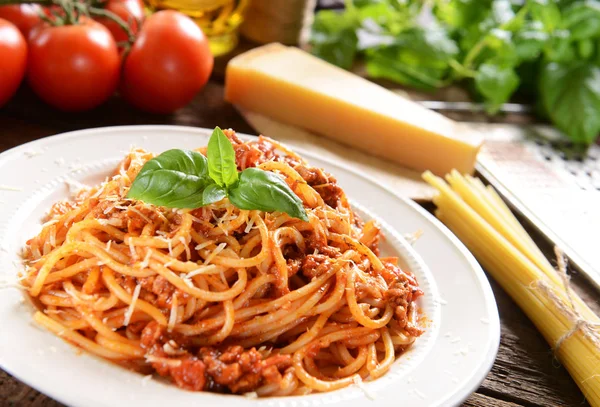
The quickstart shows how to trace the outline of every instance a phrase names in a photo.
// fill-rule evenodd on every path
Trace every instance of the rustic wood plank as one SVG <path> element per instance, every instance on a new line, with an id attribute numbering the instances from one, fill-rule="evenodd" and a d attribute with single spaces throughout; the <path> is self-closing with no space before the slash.
<path id="1" fill-rule="evenodd" d="M 0 406 L 5 406 L 16 407 L 20 406 L 49 407 L 61 407 L 63 405 L 27 386 L 0 369 Z"/>
<path id="2" fill-rule="evenodd" d="M 492 397 L 477 393 L 475 393 L 468 398 L 463 404 L 463 407 L 515 407 L 522 405 L 510 402 L 497 399 Z"/>

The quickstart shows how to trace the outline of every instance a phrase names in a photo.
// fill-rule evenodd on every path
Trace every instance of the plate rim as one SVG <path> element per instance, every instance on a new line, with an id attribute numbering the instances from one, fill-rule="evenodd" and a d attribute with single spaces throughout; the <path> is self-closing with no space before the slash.
<path id="1" fill-rule="evenodd" d="M 392 195 L 415 211 L 442 233 L 452 245 L 453 250 L 467 262 L 481 289 L 487 307 L 491 310 L 496 310 L 489 315 L 492 317 L 487 325 L 490 333 L 490 348 L 485 354 L 485 358 L 478 368 L 474 370 L 470 377 L 464 380 L 468 383 L 463 385 L 449 396 L 440 402 L 444 405 L 457 405 L 461 403 L 477 390 L 493 367 L 498 351 L 500 343 L 500 321 L 497 304 L 489 281 L 484 271 L 472 254 L 460 240 L 437 218 L 413 201 L 398 194 L 390 187 L 367 175 L 360 173 L 345 162 L 333 160 L 302 148 L 293 146 L 292 150 L 303 156 L 313 157 L 343 169 L 355 177 L 361 178 L 374 184 Z M 126 125 L 124 126 L 111 126 L 90 128 L 65 132 L 36 139 L 9 149 L 0 153 L 0 168 L 10 161 L 11 157 L 19 158 L 18 154 L 40 143 L 67 141 L 72 138 L 84 137 L 89 134 L 95 135 L 125 131 L 156 131 L 188 133 L 201 133 L 212 132 L 211 128 L 171 125 Z M 6 368 L 0 359 L 0 368 L 7 372 L 29 386 L 37 390 L 38 387 L 19 375 L 14 373 L 13 369 Z M 62 397 L 48 396 L 58 401 L 68 405 L 68 401 Z M 241 137 L 258 137 L 251 134 L 236 132 Z M 477 376 L 477 381 L 472 379 Z M 43 394 L 48 395 L 44 390 Z"/>

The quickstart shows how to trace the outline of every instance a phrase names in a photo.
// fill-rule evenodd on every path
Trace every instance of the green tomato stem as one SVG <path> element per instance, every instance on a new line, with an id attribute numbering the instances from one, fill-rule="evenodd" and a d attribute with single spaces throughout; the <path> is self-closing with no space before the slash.
<path id="1" fill-rule="evenodd" d="M 126 32 L 128 39 L 129 45 L 132 45 L 136 38 L 135 35 L 128 24 L 124 20 L 114 13 L 110 11 L 103 8 L 89 7 L 88 9 L 89 15 L 98 17 L 102 17 L 107 18 L 115 22 L 122 29 Z"/>

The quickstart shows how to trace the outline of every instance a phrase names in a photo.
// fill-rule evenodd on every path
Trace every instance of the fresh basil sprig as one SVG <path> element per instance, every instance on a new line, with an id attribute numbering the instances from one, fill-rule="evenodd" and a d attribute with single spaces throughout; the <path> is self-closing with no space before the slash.
<path id="1" fill-rule="evenodd" d="M 258 209 L 266 212 L 277 211 L 287 212 L 290 216 L 306 220 L 306 214 L 301 201 L 281 177 L 274 173 L 261 170 L 257 168 L 248 168 L 240 174 L 239 183 L 229 191 L 229 199 L 232 204 L 238 208 L 247 210 Z"/>
<path id="2" fill-rule="evenodd" d="M 176 208 L 196 208 L 217 202 L 227 196 L 232 204 L 241 209 L 249 210 L 278 211 L 287 213 L 291 216 L 307 222 L 308 218 L 302 202 L 279 175 L 256 168 L 249 168 L 238 174 L 233 146 L 220 128 L 216 127 L 209 140 L 206 157 L 196 152 L 177 149 L 169 150 L 146 162 L 131 185 L 127 198 L 140 200 L 155 205 Z"/>
<path id="3" fill-rule="evenodd" d="M 164 206 L 176 208 L 195 208 L 219 201 L 225 196 L 225 192 L 222 188 L 220 192 L 215 193 L 214 188 L 207 188 L 215 183 L 208 177 L 208 165 L 206 157 L 197 152 L 173 149 L 165 152 L 147 162 L 140 171 L 129 191 L 127 197 L 140 200 L 160 206 Z M 208 189 L 212 192 L 209 194 L 204 194 Z"/>
<path id="4" fill-rule="evenodd" d="M 207 151 L 209 177 L 216 182 L 219 186 L 226 187 L 232 186 L 238 179 L 238 175 L 234 149 L 230 141 L 219 127 L 216 127 L 209 141 Z"/>

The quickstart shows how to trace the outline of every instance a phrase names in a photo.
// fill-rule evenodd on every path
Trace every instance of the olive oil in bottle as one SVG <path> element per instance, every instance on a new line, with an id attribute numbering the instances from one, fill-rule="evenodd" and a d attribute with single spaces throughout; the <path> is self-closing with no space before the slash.
<path id="1" fill-rule="evenodd" d="M 195 21 L 202 29 L 209 41 L 211 50 L 214 56 L 224 55 L 234 49 L 238 42 L 238 28 L 243 20 L 244 12 L 248 4 L 249 0 L 146 0 L 150 7 L 154 10 L 171 9 L 179 11 L 187 15 Z"/>

